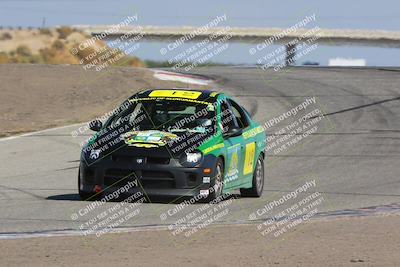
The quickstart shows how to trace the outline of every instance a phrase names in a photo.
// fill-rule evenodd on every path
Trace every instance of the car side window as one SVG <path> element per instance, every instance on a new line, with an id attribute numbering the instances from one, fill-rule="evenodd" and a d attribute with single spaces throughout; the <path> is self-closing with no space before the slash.
<path id="1" fill-rule="evenodd" d="M 227 101 L 222 101 L 221 104 L 221 127 L 223 132 L 226 132 L 232 128 L 239 127 L 238 123 L 234 114 L 230 106 Z"/>
<path id="2" fill-rule="evenodd" d="M 243 129 L 249 126 L 250 123 L 249 122 L 248 118 L 245 113 L 245 112 L 240 106 L 240 105 L 235 102 L 231 100 L 228 100 L 231 106 L 231 108 L 236 119 L 239 125 L 239 127 Z"/>

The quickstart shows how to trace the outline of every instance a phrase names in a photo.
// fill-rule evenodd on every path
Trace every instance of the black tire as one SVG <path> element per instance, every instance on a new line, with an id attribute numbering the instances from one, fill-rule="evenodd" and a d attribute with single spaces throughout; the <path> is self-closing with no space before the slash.
<path id="1" fill-rule="evenodd" d="M 244 189 L 246 188 L 241 188 L 240 191 L 242 197 L 261 197 L 263 191 L 264 183 L 264 164 L 262 155 L 260 155 L 257 160 L 256 166 L 253 174 L 252 187 L 253 188 Z"/>
<path id="2" fill-rule="evenodd" d="M 224 166 L 222 158 L 218 158 L 215 168 L 214 176 L 212 178 L 210 182 L 210 192 L 212 187 L 212 191 L 209 195 L 207 199 L 209 201 L 211 201 L 218 198 L 222 196 L 223 188 L 224 167 Z"/>

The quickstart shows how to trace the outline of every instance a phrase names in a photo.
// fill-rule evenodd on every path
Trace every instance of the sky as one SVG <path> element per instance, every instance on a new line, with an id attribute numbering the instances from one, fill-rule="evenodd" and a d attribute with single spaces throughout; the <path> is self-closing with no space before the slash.
<path id="1" fill-rule="evenodd" d="M 400 1 L 394 0 L 337 0 L 333 1 L 321 0 L 281 0 L 277 1 L 261 0 L 240 1 L 236 0 L 204 0 L 200 1 L 180 0 L 157 1 L 153 0 L 140 1 L 124 0 L 40 0 L 0 0 L 0 24 L 15 26 L 40 26 L 44 16 L 48 25 L 105 24 L 116 23 L 123 16 L 131 12 L 139 15 L 140 23 L 154 25 L 186 25 L 199 26 L 215 16 L 222 14 L 227 14 L 231 26 L 271 27 L 288 27 L 305 15 L 314 13 L 317 15 L 319 26 L 326 28 L 346 28 L 369 29 L 400 30 Z"/>
<path id="2" fill-rule="evenodd" d="M 73 25 L 116 24 L 129 14 L 138 14 L 138 24 L 144 25 L 175 26 L 200 26 L 219 15 L 226 14 L 228 19 L 225 24 L 234 27 L 274 27 L 285 28 L 291 26 L 307 15 L 316 14 L 316 20 L 315 24 L 322 28 L 343 29 L 375 29 L 395 31 L 400 31 L 400 1 L 396 0 L 337 0 L 333 1 L 321 0 L 281 0 L 277 1 L 259 0 L 240 1 L 236 0 L 204 0 L 200 1 L 182 0 L 163 0 L 159 1 L 151 0 L 141 1 L 117 0 L 111 1 L 97 0 L 0 0 L 0 25 L 5 27 L 9 26 L 16 27 L 40 27 L 45 19 L 46 26 Z M 397 61 L 400 54 L 398 49 L 390 49 L 355 47 L 321 47 L 306 57 L 303 61 L 314 60 L 322 63 L 333 57 L 362 57 L 366 58 L 368 65 L 400 65 Z M 233 44 L 228 50 L 214 59 L 216 61 L 239 63 L 252 63 L 253 59 L 244 51 L 248 51 L 248 45 L 239 45 Z M 144 43 L 138 51 L 138 55 L 150 59 L 160 59 L 159 53 L 154 53 L 154 49 L 159 49 L 163 44 L 151 43 Z"/>

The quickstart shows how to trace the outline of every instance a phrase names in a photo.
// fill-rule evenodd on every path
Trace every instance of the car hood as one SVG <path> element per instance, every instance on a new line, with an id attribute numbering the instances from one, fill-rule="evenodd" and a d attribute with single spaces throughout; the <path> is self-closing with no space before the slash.
<path id="1" fill-rule="evenodd" d="M 117 131 L 110 131 L 106 133 L 96 133 L 82 149 L 82 157 L 88 164 L 100 160 L 105 157 L 121 154 L 121 153 L 128 157 L 130 153 L 135 156 L 143 156 L 156 154 L 162 157 L 178 158 L 185 152 L 195 151 L 196 149 L 213 135 L 207 133 L 185 132 L 173 133 L 156 130 L 145 130 L 143 131 L 128 131 L 124 133 L 120 133 Z"/>

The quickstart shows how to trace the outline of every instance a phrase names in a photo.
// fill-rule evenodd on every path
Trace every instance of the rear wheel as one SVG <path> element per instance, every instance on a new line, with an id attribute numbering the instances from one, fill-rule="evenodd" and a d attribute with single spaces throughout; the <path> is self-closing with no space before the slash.
<path id="1" fill-rule="evenodd" d="M 247 189 L 241 188 L 240 190 L 242 198 L 243 197 L 259 197 L 262 195 L 264 184 L 264 164 L 262 155 L 260 155 L 257 160 L 256 166 L 253 174 L 252 187 L 252 188 Z"/>

